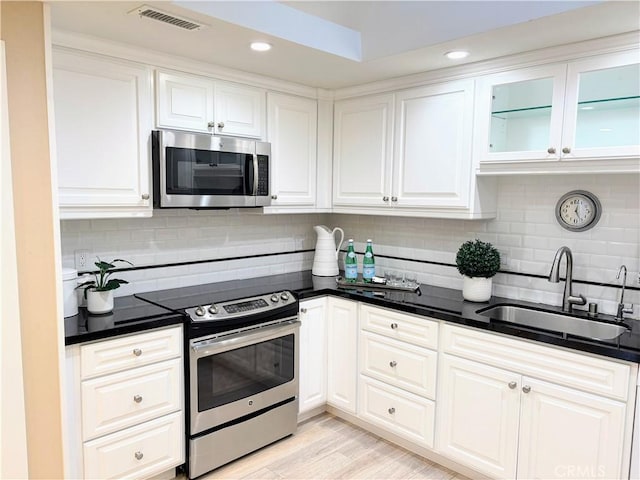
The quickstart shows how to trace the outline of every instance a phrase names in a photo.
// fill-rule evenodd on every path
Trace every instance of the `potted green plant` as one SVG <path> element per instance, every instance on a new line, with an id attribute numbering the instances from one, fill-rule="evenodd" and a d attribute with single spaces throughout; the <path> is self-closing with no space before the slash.
<path id="1" fill-rule="evenodd" d="M 500 265 L 500 255 L 497 249 L 489 243 L 476 239 L 477 240 L 464 242 L 460 247 L 456 256 L 456 261 L 457 269 L 463 277 L 463 296 L 465 300 L 477 302 L 484 302 L 489 300 L 491 296 L 492 284 L 492 277 L 498 272 Z"/>
<path id="2" fill-rule="evenodd" d="M 119 262 L 128 264 L 134 266 L 131 262 L 121 259 L 115 259 L 110 262 L 101 261 L 99 257 L 95 264 L 98 269 L 94 274 L 94 279 L 81 283 L 77 288 L 84 288 L 84 296 L 87 301 L 87 308 L 90 313 L 99 314 L 111 312 L 114 304 L 113 299 L 113 291 L 118 288 L 123 284 L 127 284 L 127 280 L 112 278 L 111 275 L 116 267 L 114 264 Z"/>

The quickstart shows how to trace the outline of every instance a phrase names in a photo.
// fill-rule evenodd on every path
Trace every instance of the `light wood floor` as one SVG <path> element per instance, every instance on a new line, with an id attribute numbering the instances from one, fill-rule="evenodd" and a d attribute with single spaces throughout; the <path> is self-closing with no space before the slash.
<path id="1" fill-rule="evenodd" d="M 200 480 L 229 479 L 288 479 L 292 480 L 313 479 L 399 479 L 432 480 L 469 480 L 452 471 L 424 459 L 329 414 L 325 413 L 309 420 L 299 425 L 296 434 L 224 466 L 204 476 Z"/>

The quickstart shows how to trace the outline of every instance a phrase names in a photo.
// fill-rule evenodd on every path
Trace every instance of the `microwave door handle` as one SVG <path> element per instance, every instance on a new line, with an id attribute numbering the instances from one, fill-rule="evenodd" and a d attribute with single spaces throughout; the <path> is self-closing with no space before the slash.
<path id="1" fill-rule="evenodd" d="M 244 179 L 245 195 L 251 195 L 254 187 L 254 176 L 253 159 L 253 155 L 245 155 L 245 177 Z"/>
<path id="2" fill-rule="evenodd" d="M 258 185 L 259 177 L 258 179 L 259 174 L 258 165 L 258 156 L 257 154 L 253 154 L 253 190 L 252 194 L 253 196 L 257 196 L 258 192 Z"/>

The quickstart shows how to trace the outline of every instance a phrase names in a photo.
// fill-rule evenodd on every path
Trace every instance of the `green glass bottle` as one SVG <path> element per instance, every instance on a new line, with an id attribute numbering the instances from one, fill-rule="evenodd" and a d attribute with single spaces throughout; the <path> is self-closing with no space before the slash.
<path id="1" fill-rule="evenodd" d="M 345 258 L 345 279 L 347 282 L 354 283 L 357 281 L 358 274 L 357 271 L 357 257 L 354 248 L 353 239 L 349 239 L 348 242 L 347 252 Z"/>
<path id="2" fill-rule="evenodd" d="M 363 281 L 369 283 L 370 283 L 375 275 L 375 258 L 373 253 L 372 244 L 372 240 L 368 238 L 363 261 Z"/>

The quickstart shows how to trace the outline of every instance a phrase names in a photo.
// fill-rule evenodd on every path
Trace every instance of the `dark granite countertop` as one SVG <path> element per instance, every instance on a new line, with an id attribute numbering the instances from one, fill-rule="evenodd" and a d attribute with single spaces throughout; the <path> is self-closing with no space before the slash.
<path id="1" fill-rule="evenodd" d="M 65 345 L 69 345 L 114 337 L 119 335 L 128 334 L 165 326 L 183 323 L 184 316 L 167 309 L 149 303 L 133 296 L 115 297 L 113 313 L 94 315 L 89 313 L 86 308 L 80 306 L 78 315 L 65 318 Z"/>
<path id="2" fill-rule="evenodd" d="M 382 290 L 338 289 L 334 277 L 313 277 L 310 271 L 304 271 L 265 277 L 237 280 L 137 294 L 133 297 L 118 297 L 112 320 L 100 319 L 107 316 L 86 316 L 86 310 L 78 316 L 65 319 L 66 344 L 77 343 L 181 322 L 181 318 L 157 305 L 164 305 L 179 313 L 186 307 L 254 296 L 282 290 L 294 291 L 301 300 L 326 295 L 332 295 L 392 309 L 520 338 L 640 363 L 640 320 L 625 320 L 630 330 L 613 341 L 592 340 L 571 335 L 544 331 L 494 320 L 475 312 L 488 306 L 500 304 L 520 305 L 560 312 L 561 308 L 497 297 L 485 303 L 464 302 L 460 290 L 423 285 L 417 293 Z M 613 316 L 598 314 L 598 320 L 613 321 Z M 586 312 L 576 312 L 575 316 L 587 317 Z M 133 314 L 139 314 L 139 318 L 132 320 Z"/>

